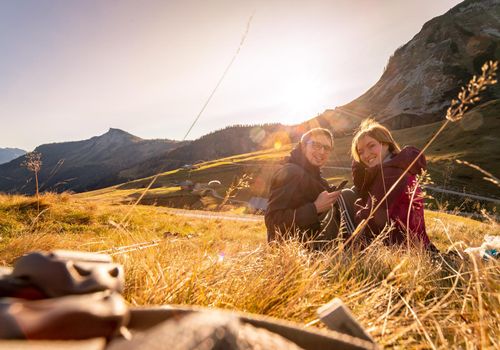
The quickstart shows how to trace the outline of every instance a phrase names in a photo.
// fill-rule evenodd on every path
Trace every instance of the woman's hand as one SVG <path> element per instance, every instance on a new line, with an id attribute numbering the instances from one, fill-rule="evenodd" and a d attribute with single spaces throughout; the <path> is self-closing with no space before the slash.
<path id="1" fill-rule="evenodd" d="M 330 192 L 324 191 L 319 194 L 317 198 L 314 202 L 315 207 L 318 214 L 321 213 L 328 211 L 331 207 L 333 203 L 335 203 L 337 199 L 340 194 L 340 191 Z"/>

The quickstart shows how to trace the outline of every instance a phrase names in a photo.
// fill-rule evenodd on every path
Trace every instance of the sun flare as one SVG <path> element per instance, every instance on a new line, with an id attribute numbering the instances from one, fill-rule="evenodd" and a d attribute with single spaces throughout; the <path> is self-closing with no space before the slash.
<path id="1" fill-rule="evenodd" d="M 302 122 L 315 116 L 322 112 L 325 108 L 323 105 L 324 97 L 326 89 L 322 85 L 319 80 L 312 78 L 308 73 L 289 78 L 287 86 L 283 91 L 282 98 L 285 113 L 280 117 L 285 124 L 293 124 Z"/>

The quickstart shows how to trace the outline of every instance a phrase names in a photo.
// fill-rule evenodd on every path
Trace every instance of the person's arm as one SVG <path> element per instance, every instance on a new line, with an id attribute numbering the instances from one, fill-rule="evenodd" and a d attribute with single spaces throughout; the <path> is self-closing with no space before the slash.
<path id="1" fill-rule="evenodd" d="M 368 169 L 367 171 L 372 171 L 383 172 L 376 175 L 371 175 L 376 177 L 373 185 L 369 190 L 365 206 L 358 211 L 357 216 L 360 220 L 370 218 L 368 224 L 371 230 L 376 233 L 380 233 L 389 222 L 389 215 L 391 208 L 401 196 L 406 186 L 406 177 L 402 178 L 380 206 L 379 204 L 386 194 L 402 173 L 402 169 L 390 168 L 381 169 L 377 167 Z M 379 206 L 375 212 L 371 211 Z"/>
<path id="2" fill-rule="evenodd" d="M 293 230 L 294 226 L 300 229 L 306 229 L 319 224 L 318 213 L 315 206 L 312 202 L 303 205 L 297 208 L 291 208 L 290 204 L 293 194 L 297 190 L 302 179 L 303 173 L 298 169 L 289 167 L 278 170 L 279 171 L 272 180 L 268 205 L 265 216 L 266 226 L 274 230 L 280 230 L 283 235 L 288 231 Z"/>
<path id="3" fill-rule="evenodd" d="M 351 165 L 353 181 L 354 185 L 356 188 L 358 193 L 362 193 L 363 189 L 365 174 L 367 167 L 365 166 L 361 163 L 353 160 Z"/>
<path id="4" fill-rule="evenodd" d="M 395 186 L 395 187 L 389 194 L 385 201 L 373 215 L 370 225 L 381 231 L 389 221 L 389 216 L 392 211 L 393 207 L 397 205 L 402 196 L 408 189 L 408 176 L 411 174 L 415 174 L 419 173 L 426 168 L 426 160 L 424 155 L 420 155 L 415 163 Z M 370 205 L 374 208 L 401 176 L 406 169 L 394 167 L 384 167 L 386 168 L 378 169 L 378 171 L 382 170 L 381 178 L 383 182 L 377 186 L 374 186 L 374 189 L 371 194 L 375 201 Z M 400 156 L 403 156 L 407 159 L 408 165 L 419 155 L 420 151 L 413 147 L 405 147 L 401 152 Z"/>

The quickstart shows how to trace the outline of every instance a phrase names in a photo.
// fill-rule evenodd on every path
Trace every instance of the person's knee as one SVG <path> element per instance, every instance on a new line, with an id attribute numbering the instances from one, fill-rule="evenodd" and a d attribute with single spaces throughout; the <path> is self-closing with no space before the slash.
<path id="1" fill-rule="evenodd" d="M 358 194 L 352 189 L 346 188 L 341 191 L 341 195 L 343 202 L 343 206 L 346 211 L 353 221 L 355 214 L 355 203 L 358 198 Z"/>
<path id="2" fill-rule="evenodd" d="M 353 189 L 347 188 L 341 190 L 341 195 L 346 203 L 354 203 L 357 198 L 357 194 L 356 193 Z"/>

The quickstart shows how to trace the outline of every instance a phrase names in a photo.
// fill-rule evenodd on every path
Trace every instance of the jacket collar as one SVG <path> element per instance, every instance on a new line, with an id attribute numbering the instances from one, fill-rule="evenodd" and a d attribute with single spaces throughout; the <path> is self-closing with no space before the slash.
<path id="1" fill-rule="evenodd" d="M 355 185 L 360 191 L 362 193 L 366 192 L 376 177 L 380 174 L 383 176 L 385 170 L 392 168 L 402 169 L 400 170 L 404 171 L 420 153 L 420 151 L 414 147 L 408 146 L 402 149 L 399 154 L 392 154 L 390 158 L 384 161 L 381 166 L 377 166 L 370 168 L 359 162 L 353 161 L 352 169 L 353 171 L 353 180 Z M 408 173 L 414 175 L 419 173 L 426 168 L 426 161 L 424 156 L 420 155 L 415 163 L 409 170 Z"/>

